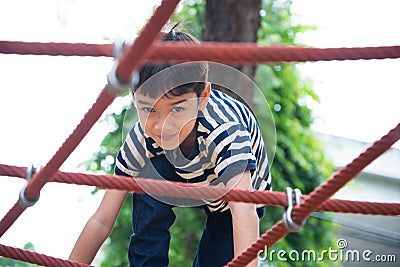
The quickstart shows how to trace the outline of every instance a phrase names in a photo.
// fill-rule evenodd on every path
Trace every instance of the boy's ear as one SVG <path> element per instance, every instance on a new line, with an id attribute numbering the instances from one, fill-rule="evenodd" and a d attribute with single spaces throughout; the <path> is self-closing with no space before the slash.
<path id="1" fill-rule="evenodd" d="M 204 110 L 209 100 L 211 88 L 211 84 L 208 82 L 207 82 L 203 91 L 200 97 L 199 104 L 199 110 Z"/>

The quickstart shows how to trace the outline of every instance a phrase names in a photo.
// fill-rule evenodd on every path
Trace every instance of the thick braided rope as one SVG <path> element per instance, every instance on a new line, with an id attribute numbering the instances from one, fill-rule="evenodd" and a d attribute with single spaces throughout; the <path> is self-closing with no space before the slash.
<path id="1" fill-rule="evenodd" d="M 102 57 L 100 56 L 109 57 L 113 57 L 113 46 L 110 44 L 98 44 L 76 43 L 69 43 L 61 42 L 57 43 L 53 42 L 46 43 L 40 42 L 32 42 L 10 41 L 0 41 L 0 53 L 3 54 L 33 55 L 39 55 L 62 56 L 81 56 Z"/>
<path id="2" fill-rule="evenodd" d="M 95 103 L 69 137 L 65 141 L 59 149 L 50 160 L 28 183 L 26 187 L 25 194 L 26 198 L 33 200 L 38 197 L 41 189 L 47 181 L 57 170 L 73 151 L 99 118 L 105 109 L 113 102 L 115 95 L 108 92 L 107 85 L 100 94 Z M 141 34 L 130 48 L 126 50 L 126 54 L 121 56 L 122 65 L 117 67 L 117 76 L 127 80 L 131 74 L 126 72 L 136 68 L 149 46 L 144 45 L 149 42 L 153 42 L 157 37 L 161 29 L 173 12 L 179 0 L 164 0 L 161 4 L 155 11 L 153 15 L 145 26 Z M 0 222 L 0 237 L 4 234 L 25 209 L 16 202 L 12 208 Z"/>
<path id="3" fill-rule="evenodd" d="M 111 95 L 104 88 L 94 104 L 71 134 L 65 141 L 50 160 L 29 182 L 26 187 L 25 194 L 26 198 L 33 200 L 37 198 L 41 189 L 54 172 L 58 169 L 73 151 L 95 123 L 109 104 L 112 102 L 115 96 Z M 5 233 L 14 222 L 23 212 L 25 208 L 20 206 L 17 201 L 14 205 L 3 218 L 0 222 L 0 237 Z"/>
<path id="4" fill-rule="evenodd" d="M 154 46 L 154 52 L 148 60 L 162 61 L 160 60 L 195 61 L 210 61 L 243 64 L 259 63 L 294 62 L 341 60 L 372 59 L 395 58 L 400 58 L 400 46 L 382 47 L 365 47 L 343 48 L 319 48 L 307 47 L 285 46 L 263 46 L 252 43 L 228 43 L 206 42 L 201 45 L 185 44 L 181 44 L 178 46 L 171 44 L 162 44 L 162 48 L 158 49 Z"/>
<path id="5" fill-rule="evenodd" d="M 311 192 L 310 197 L 303 202 L 301 206 L 293 210 L 293 219 L 298 222 L 302 221 L 315 209 L 326 201 L 342 187 L 352 179 L 357 176 L 360 172 L 380 155 L 390 148 L 392 145 L 400 139 L 400 123 L 388 133 L 373 144 L 350 163 L 335 173 L 333 177 Z"/>
<path id="6" fill-rule="evenodd" d="M 145 55 L 149 51 L 157 36 L 174 11 L 180 0 L 164 0 L 161 4 L 154 12 L 150 20 L 158 23 L 147 23 L 143 29 L 142 32 L 129 49 L 125 49 L 121 57 L 116 71 L 118 79 L 123 83 L 129 81 L 130 76 L 135 69 L 139 65 L 133 63 L 138 63 L 142 60 Z M 143 49 L 144 46 L 147 49 Z M 157 35 L 153 34 L 156 33 Z"/>
<path id="7" fill-rule="evenodd" d="M 321 205 L 329 199 L 332 195 L 349 181 L 355 177 L 359 172 L 387 150 L 396 142 L 400 139 L 400 124 L 399 124 L 379 140 L 372 144 L 366 151 L 362 153 L 350 163 L 341 169 L 322 185 L 317 188 L 311 193 L 309 198 L 298 206 L 294 206 L 292 215 L 294 220 L 299 223 L 303 221 L 312 211 L 317 209 Z M 263 251 L 265 246 L 270 247 L 283 237 L 289 233 L 281 220 L 265 233 L 255 242 L 248 247 L 248 248 L 226 265 L 232 267 L 244 266 L 258 256 L 259 252 Z"/>
<path id="8" fill-rule="evenodd" d="M 122 176 L 100 175 L 78 173 L 74 173 L 57 171 L 48 182 L 58 182 L 72 184 L 95 186 L 101 188 L 115 189 L 131 191 L 139 193 L 145 193 L 140 184 L 146 188 L 146 193 L 172 197 L 193 198 L 204 199 L 217 197 L 222 195 L 221 200 L 243 202 L 259 204 L 265 204 L 271 206 L 278 206 L 287 207 L 286 197 L 284 193 L 280 192 L 260 191 L 250 192 L 246 190 L 232 189 L 233 190 L 211 186 L 205 187 L 198 187 L 194 185 L 140 178 L 134 179 Z M 383 215 L 400 215 L 400 203 L 387 203 L 377 202 L 355 201 L 335 199 L 330 199 L 318 208 L 318 211 L 324 211 L 348 213 Z M 20 167 L 0 164 L 0 175 L 5 176 L 24 178 L 25 174 L 25 167 Z M 302 195 L 302 201 L 305 201 L 310 197 L 307 195 Z"/>
<path id="9" fill-rule="evenodd" d="M 186 44 L 174 44 L 155 42 L 149 52 L 143 56 L 143 60 L 148 61 L 163 61 L 167 60 L 184 61 L 191 61 L 202 60 L 226 63 L 248 64 L 252 63 L 285 62 L 328 61 L 333 60 L 347 60 L 400 58 L 400 46 L 362 47 L 324 48 L 285 46 L 264 46 L 251 43 L 242 43 L 204 42 L 200 45 Z M 21 42 L 15 41 L 0 41 L 0 53 L 6 54 L 68 56 L 99 56 L 112 57 L 113 46 L 109 44 L 60 43 Z"/>
<path id="10" fill-rule="evenodd" d="M 43 266 L 56 267 L 62 266 L 69 267 L 89 267 L 90 265 L 85 264 L 53 257 L 38 253 L 27 250 L 12 247 L 0 244 L 0 255 L 11 259 L 18 260 L 34 264 Z"/>

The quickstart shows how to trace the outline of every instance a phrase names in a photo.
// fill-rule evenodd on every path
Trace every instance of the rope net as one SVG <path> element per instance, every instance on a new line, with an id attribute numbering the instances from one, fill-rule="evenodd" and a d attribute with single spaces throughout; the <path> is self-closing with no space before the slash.
<path id="1" fill-rule="evenodd" d="M 158 34 L 176 8 L 180 0 L 164 0 L 155 11 L 133 44 L 124 48 L 115 71 L 116 76 L 121 84 L 127 83 L 133 71 L 137 69 L 142 62 L 167 60 L 184 61 L 202 60 L 233 64 L 348 60 L 400 58 L 400 46 L 343 48 L 318 48 L 281 46 L 277 47 L 243 43 L 223 43 L 205 42 L 199 45 L 159 43 L 156 39 Z M 250 192 L 245 190 L 220 188 L 211 186 L 199 187 L 188 184 L 138 178 L 132 179 L 126 177 L 62 172 L 57 170 L 74 150 L 106 109 L 118 95 L 118 91 L 108 83 L 102 90 L 96 101 L 73 131 L 46 165 L 28 181 L 22 193 L 25 200 L 33 205 L 37 199 L 43 186 L 48 182 L 58 182 L 70 184 L 89 185 L 109 189 L 117 189 L 145 193 L 137 183 L 139 179 L 141 185 L 146 185 L 146 193 L 157 195 L 195 199 L 211 199 L 217 196 L 222 200 L 243 202 L 288 207 L 283 192 L 258 191 Z M 292 213 L 294 222 L 301 223 L 314 211 L 322 211 L 382 215 L 400 215 L 400 203 L 386 203 L 330 199 L 330 197 L 400 139 L 400 123 L 384 136 L 308 195 L 304 195 L 299 206 L 294 206 Z M 113 46 L 109 44 L 57 43 L 35 43 L 8 41 L 0 41 L 0 53 L 5 54 L 69 56 L 113 56 Z M 243 252 L 225 266 L 244 266 L 253 260 L 266 246 L 270 247 L 290 232 L 280 220 Z M 44 266 L 90 266 L 84 264 L 57 258 L 26 250 L 0 244 L 0 256 Z M 0 238 L 29 206 L 18 200 L 0 222 Z M 25 168 L 0 164 L 0 176 L 7 176 L 25 178 Z"/>

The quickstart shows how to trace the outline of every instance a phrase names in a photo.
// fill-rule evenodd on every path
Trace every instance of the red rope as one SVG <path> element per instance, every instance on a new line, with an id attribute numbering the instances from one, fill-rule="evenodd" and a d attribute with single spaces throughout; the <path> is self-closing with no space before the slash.
<path id="1" fill-rule="evenodd" d="M 38 197 L 41 189 L 47 181 L 57 170 L 73 151 L 95 123 L 110 103 L 114 100 L 115 96 L 110 94 L 104 89 L 103 89 L 96 101 L 75 129 L 50 160 L 29 182 L 26 187 L 25 194 L 26 198 L 32 200 Z M 5 233 L 16 219 L 21 215 L 25 208 L 21 208 L 17 202 L 0 222 L 0 237 Z"/>
<path id="2" fill-rule="evenodd" d="M 400 139 L 400 124 L 399 124 L 379 140 L 374 143 L 364 152 L 347 165 L 339 170 L 333 177 L 314 190 L 310 195 L 310 198 L 306 199 L 301 206 L 293 210 L 293 219 L 298 222 L 302 221 L 315 209 L 327 200 L 342 187 L 353 178 L 357 176 L 360 172 L 380 155 L 382 154 Z"/>
<path id="3" fill-rule="evenodd" d="M 8 246 L 0 244 L 0 256 L 2 256 L 16 260 L 19 260 L 30 263 L 43 266 L 56 267 L 62 266 L 71 267 L 87 267 L 91 266 L 73 261 L 65 260 L 53 257 L 23 249 L 15 248 Z"/>
<path id="4" fill-rule="evenodd" d="M 234 201 L 287 207 L 286 197 L 284 193 L 280 192 L 260 191 L 250 192 L 246 190 L 233 189 L 233 190 L 217 187 L 210 186 L 204 187 L 198 187 L 194 185 L 140 178 L 134 179 L 122 176 L 100 175 L 78 173 L 74 173 L 57 171 L 48 182 L 59 182 L 71 184 L 86 185 L 95 186 L 101 188 L 115 189 L 131 191 L 139 193 L 144 193 L 142 187 L 146 187 L 146 193 L 154 195 L 160 195 L 172 197 L 207 199 L 223 196 L 219 199 L 226 201 Z M 400 203 L 389 203 L 375 202 L 355 201 L 335 199 L 330 199 L 318 208 L 319 211 L 323 211 L 381 215 L 400 215 Z M 24 178 L 25 174 L 25 168 L 0 164 L 0 175 Z M 302 195 L 302 201 L 305 201 L 310 197 L 307 195 Z"/>
<path id="5" fill-rule="evenodd" d="M 339 48 L 321 48 L 305 47 L 283 46 L 263 46 L 251 43 L 240 43 L 204 42 L 200 45 L 188 44 L 172 44 L 155 42 L 151 50 L 148 54 L 143 55 L 143 60 L 150 61 L 176 60 L 177 61 L 190 61 L 203 60 L 226 63 L 247 64 L 251 63 L 286 62 L 296 62 L 319 61 L 373 59 L 400 58 L 400 46 L 365 47 Z M 112 57 L 113 48 L 111 44 L 57 43 L 50 43 L 7 41 L 0 41 L 0 53 L 7 54 L 35 55 L 68 56 L 101 56 Z"/>
<path id="6" fill-rule="evenodd" d="M 0 53 L 5 54 L 33 55 L 65 56 L 87 56 L 100 57 L 98 56 L 113 57 L 113 46 L 110 44 L 97 44 L 75 43 L 58 43 L 50 42 L 52 43 L 32 42 L 8 41 L 0 41 Z"/>
<path id="7" fill-rule="evenodd" d="M 188 61 L 208 61 L 243 64 L 259 63 L 264 62 L 301 62 L 312 61 L 345 60 L 368 59 L 400 58 L 400 46 L 378 47 L 331 48 L 293 47 L 295 46 L 262 46 L 252 43 L 228 43 L 206 42 L 200 45 L 190 44 L 182 44 L 176 45 L 167 43 L 157 45 L 161 48 L 155 47 L 149 59 L 158 61 L 165 60 Z"/>
<path id="8" fill-rule="evenodd" d="M 143 50 L 142 47 L 150 48 L 158 35 L 160 31 L 165 24 L 168 20 L 174 11 L 180 0 L 164 0 L 157 8 L 150 19 L 151 23 L 147 23 L 143 29 L 142 32 L 134 42 L 130 49 L 126 49 L 122 55 L 117 68 L 117 76 L 121 83 L 128 82 L 131 74 L 135 69 L 144 56 L 148 51 L 148 49 Z"/>
<path id="9" fill-rule="evenodd" d="M 115 95 L 110 94 L 105 87 L 95 103 L 72 133 L 62 145 L 52 158 L 28 183 L 25 192 L 26 198 L 32 200 L 38 197 L 41 189 L 47 181 L 57 170 L 73 151 L 80 142 L 99 118 L 103 112 L 114 99 Z M 124 62 L 122 66 L 118 66 L 117 71 L 117 76 L 127 80 L 130 74 L 126 72 L 132 70 L 137 66 L 143 55 L 148 48 L 147 42 L 152 42 L 158 34 L 159 30 L 165 23 L 168 18 L 173 12 L 172 5 L 177 5 L 180 0 L 164 0 L 153 15 L 150 20 L 146 25 L 141 35 L 137 38 L 135 42 L 127 51 L 126 55 L 122 54 L 121 61 Z M 17 202 L 0 222 L 0 237 L 5 233 L 16 219 L 21 215 L 25 208 L 21 208 Z M 166 11 L 163 11 L 164 7 Z"/>
<path id="10" fill-rule="evenodd" d="M 314 210 L 324 203 L 337 191 L 346 183 L 356 176 L 359 172 L 393 145 L 397 141 L 400 139 L 400 123 L 397 126 L 379 140 L 372 144 L 366 151 L 362 153 L 350 163 L 341 169 L 323 184 L 314 190 L 310 195 L 310 197 L 299 205 L 294 207 L 292 215 L 294 221 L 301 222 Z M 264 250 L 265 246 L 270 247 L 283 237 L 289 233 L 282 221 L 279 221 L 256 241 L 238 256 L 226 265 L 232 267 L 244 266 L 257 257 L 259 252 Z"/>
<path id="11" fill-rule="evenodd" d="M 30 180 L 26 189 L 26 195 L 28 199 L 35 199 L 39 193 L 41 188 L 42 188 L 50 177 L 57 171 L 64 161 L 65 161 L 78 145 L 80 142 L 89 131 L 99 118 L 105 109 L 111 104 L 115 97 L 103 89 L 103 90 L 91 108 L 84 117 L 71 134 L 65 141 L 54 155 L 46 165 Z"/>

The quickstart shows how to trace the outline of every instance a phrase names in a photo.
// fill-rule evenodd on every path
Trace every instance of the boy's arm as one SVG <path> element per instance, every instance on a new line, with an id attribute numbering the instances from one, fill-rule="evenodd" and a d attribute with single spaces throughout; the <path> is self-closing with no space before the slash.
<path id="1" fill-rule="evenodd" d="M 239 255 L 243 251 L 248 248 L 251 244 L 257 240 L 259 236 L 259 219 L 256 210 L 256 204 L 235 202 L 230 202 L 229 204 L 232 216 L 233 231 L 234 245 L 234 253 L 235 257 Z M 231 188 L 249 190 L 251 189 L 251 176 L 250 171 L 244 171 L 246 172 L 237 175 L 228 181 L 227 186 Z M 258 263 L 257 257 L 256 259 L 246 266 L 257 267 Z"/>
<path id="2" fill-rule="evenodd" d="M 116 190 L 107 190 L 98 208 L 91 218 L 89 219 L 81 233 L 70 255 L 69 260 L 90 264 L 96 255 L 99 249 L 111 232 L 121 207 L 126 197 L 127 193 L 128 192 Z"/>

